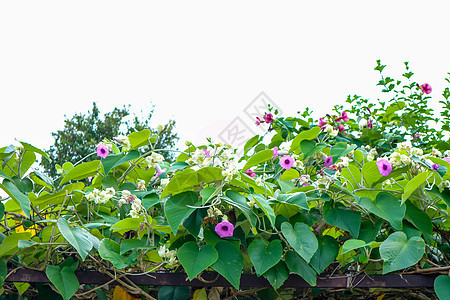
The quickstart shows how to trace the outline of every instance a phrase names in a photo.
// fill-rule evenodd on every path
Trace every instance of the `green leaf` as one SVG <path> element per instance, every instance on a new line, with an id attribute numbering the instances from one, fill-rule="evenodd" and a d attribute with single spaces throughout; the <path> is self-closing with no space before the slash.
<path id="1" fill-rule="evenodd" d="M 365 163 L 361 170 L 361 173 L 364 179 L 367 184 L 366 186 L 368 187 L 372 187 L 374 183 L 379 181 L 382 177 L 386 178 L 385 177 L 381 175 L 376 162 L 374 161 L 370 161 Z"/>
<path id="2" fill-rule="evenodd" d="M 402 230 L 402 221 L 405 215 L 406 210 L 406 206 L 401 204 L 400 200 L 391 194 L 387 192 L 382 192 L 377 195 L 375 202 L 366 197 L 360 197 L 358 204 L 362 207 L 366 209 L 370 212 L 388 221 L 395 230 Z"/>
<path id="3" fill-rule="evenodd" d="M 183 221 L 183 227 L 187 229 L 194 237 L 198 237 L 200 230 L 202 226 L 203 221 L 207 214 L 207 209 L 205 208 L 203 209 L 197 209 L 187 218 Z"/>
<path id="4" fill-rule="evenodd" d="M 286 263 L 290 271 L 302 277 L 306 282 L 312 286 L 316 286 L 317 274 L 313 268 L 302 258 L 296 253 L 293 251 L 288 251 L 285 256 Z"/>
<path id="5" fill-rule="evenodd" d="M 150 245 L 146 245 L 146 242 L 142 240 L 136 239 L 125 239 L 124 241 L 123 239 L 120 245 L 120 252 L 119 254 L 121 255 L 125 253 L 130 250 L 135 250 L 150 249 L 154 249 L 155 247 Z"/>
<path id="6" fill-rule="evenodd" d="M 295 205 L 302 209 L 307 210 L 309 210 L 309 206 L 307 202 L 307 198 L 305 193 L 301 192 L 296 192 L 298 193 L 288 194 L 281 194 L 277 197 L 277 201 L 289 204 Z"/>
<path id="7" fill-rule="evenodd" d="M 358 237 L 361 223 L 361 215 L 359 212 L 348 209 L 346 209 L 344 205 L 340 203 L 336 203 L 334 208 L 331 207 L 332 205 L 331 201 L 324 205 L 323 212 L 323 217 L 326 222 L 331 225 L 336 226 L 342 229 L 350 232 L 352 236 L 356 238 Z"/>
<path id="8" fill-rule="evenodd" d="M 273 227 L 275 223 L 275 214 L 272 208 L 267 201 L 262 195 L 254 194 L 250 194 L 247 196 L 250 201 L 253 200 L 254 200 L 257 205 L 261 208 L 269 219 L 269 220 L 271 223 Z"/>
<path id="9" fill-rule="evenodd" d="M 180 262 L 183 266 L 190 280 L 192 280 L 199 274 L 208 267 L 212 265 L 218 258 L 218 253 L 214 247 L 210 245 L 204 245 L 199 249 L 197 243 L 193 242 L 187 242 L 182 245 L 178 250 L 177 255 Z"/>
<path id="10" fill-rule="evenodd" d="M 62 180 L 61 179 L 60 185 L 61 185 L 71 180 L 80 180 L 85 179 L 88 177 L 96 175 L 99 169 L 100 165 L 100 161 L 98 160 L 93 160 L 95 161 L 87 162 L 83 163 L 69 170 Z"/>
<path id="11" fill-rule="evenodd" d="M 404 189 L 404 192 L 402 196 L 402 205 L 410 196 L 410 195 L 426 181 L 428 177 L 430 172 L 426 171 L 417 175 L 411 180 L 407 183 Z"/>
<path id="12" fill-rule="evenodd" d="M 189 192 L 184 192 L 171 197 L 167 200 L 164 209 L 165 214 L 173 233 L 176 234 L 180 225 L 182 221 L 190 215 L 196 208 L 187 206 L 199 206 L 202 204 L 198 203 L 198 198 L 197 193 L 188 191 Z"/>
<path id="13" fill-rule="evenodd" d="M 143 222 L 143 218 L 141 217 L 139 218 L 126 218 L 116 223 L 110 228 L 113 232 L 115 231 L 120 233 L 121 234 L 131 230 L 136 231 L 138 231 L 140 227 L 141 222 Z"/>
<path id="14" fill-rule="evenodd" d="M 20 240 L 28 240 L 32 237 L 30 232 L 23 232 L 21 233 L 15 233 L 5 237 L 0 245 L 0 257 L 4 256 L 8 256 L 14 254 L 18 249 L 18 244 Z"/>
<path id="15" fill-rule="evenodd" d="M 0 171 L 0 177 L 2 177 L 12 181 L 12 179 L 5 173 L 1 170 Z"/>
<path id="16" fill-rule="evenodd" d="M 435 280 L 434 285 L 434 289 L 436 294 L 439 299 L 440 300 L 448 300 L 450 297 L 450 276 L 444 275 L 439 275 Z"/>
<path id="17" fill-rule="evenodd" d="M 98 248 L 99 255 L 104 259 L 109 261 L 118 269 L 122 269 L 126 267 L 127 267 L 127 262 L 126 264 L 127 257 L 120 255 L 120 247 L 118 243 L 108 238 L 103 238 L 105 239 L 102 239 Z"/>
<path id="18" fill-rule="evenodd" d="M 169 286 L 163 286 L 158 292 L 158 299 L 171 300 L 185 300 L 189 299 L 190 295 L 190 288 L 187 286 L 175 286 L 177 287 Z"/>
<path id="19" fill-rule="evenodd" d="M 124 155 L 124 153 L 114 154 L 108 156 L 104 159 L 101 160 L 104 170 L 106 176 L 110 171 L 112 169 L 122 164 L 140 157 L 140 153 L 136 150 L 133 150 Z"/>
<path id="20" fill-rule="evenodd" d="M 257 222 L 258 222 L 257 217 L 248 204 L 245 197 L 238 193 L 232 190 L 227 190 L 226 192 L 226 196 L 230 198 L 223 197 L 224 201 L 236 208 L 240 210 L 246 217 L 249 221 L 253 229 L 255 229 Z"/>
<path id="21" fill-rule="evenodd" d="M 323 143 L 320 143 L 316 144 L 316 142 L 307 140 L 305 140 L 300 143 L 301 148 L 301 152 L 304 153 L 304 159 L 305 159 L 311 156 L 316 152 L 326 147 L 327 147 L 327 145 Z"/>
<path id="22" fill-rule="evenodd" d="M 248 248 L 249 257 L 252 262 L 255 269 L 257 275 L 259 276 L 275 265 L 281 260 L 283 253 L 283 248 L 280 240 L 274 240 L 269 243 L 268 241 L 261 239 L 256 239 L 251 242 Z"/>
<path id="23" fill-rule="evenodd" d="M 162 192 L 160 198 L 162 199 L 171 194 L 174 195 L 184 191 L 185 189 L 193 187 L 199 184 L 197 172 L 192 169 L 187 169 L 182 171 L 175 173 L 175 175 L 167 185 Z"/>
<path id="24" fill-rule="evenodd" d="M 346 253 L 352 250 L 354 250 L 368 245 L 367 244 L 365 241 L 355 239 L 352 239 L 345 241 L 342 247 L 341 255 Z"/>
<path id="25" fill-rule="evenodd" d="M 20 205 L 21 208 L 25 215 L 29 218 L 31 209 L 30 202 L 29 198 L 18 190 L 14 183 L 6 179 L 1 183 L 0 184 L 0 188 L 2 188 L 16 203 Z"/>
<path id="26" fill-rule="evenodd" d="M 405 216 L 407 220 L 411 223 L 424 234 L 426 238 L 431 235 L 432 231 L 432 223 L 430 218 L 427 213 L 426 213 L 415 206 L 411 201 L 407 200 L 405 204 L 406 204 L 406 212 Z"/>
<path id="27" fill-rule="evenodd" d="M 7 262 L 5 260 L 1 259 L 0 262 L 0 286 L 3 286 L 3 284 L 6 278 L 8 272 L 7 267 Z"/>
<path id="28" fill-rule="evenodd" d="M 59 218 L 57 222 L 58 228 L 65 239 L 76 249 L 83 261 L 84 261 L 86 257 L 89 252 L 93 247 L 93 243 L 91 241 L 89 237 L 89 233 L 78 226 L 71 228 L 67 220 L 63 218 Z"/>
<path id="29" fill-rule="evenodd" d="M 134 132 L 128 135 L 129 140 L 132 148 L 135 149 L 145 145 L 148 145 L 149 143 L 148 139 L 149 139 L 151 135 L 151 131 L 149 129 L 145 129 L 143 130 L 138 132 Z"/>
<path id="30" fill-rule="evenodd" d="M 276 289 L 280 288 L 289 276 L 289 271 L 287 267 L 285 262 L 281 261 L 280 261 L 273 267 L 263 274 L 263 276 L 267 279 L 274 289 Z"/>
<path id="31" fill-rule="evenodd" d="M 345 156 L 355 149 L 358 146 L 354 145 L 349 145 L 351 146 L 347 147 L 347 143 L 343 142 L 339 142 L 332 146 L 330 151 L 331 155 L 333 158 L 333 162 L 336 163 L 340 157 Z"/>
<path id="32" fill-rule="evenodd" d="M 296 252 L 308 263 L 318 248 L 318 242 L 316 237 L 309 227 L 309 226 L 303 223 L 297 222 L 293 228 L 291 224 L 287 222 L 283 222 L 281 226 L 281 230 L 284 236 L 289 243 Z"/>
<path id="33" fill-rule="evenodd" d="M 318 238 L 318 245 L 319 245 L 318 249 L 312 258 L 310 264 L 318 274 L 321 274 L 331 263 L 335 261 L 339 251 L 339 246 L 336 240 L 330 236 L 326 235 Z"/>
<path id="34" fill-rule="evenodd" d="M 258 143 L 261 141 L 261 137 L 259 135 L 255 135 L 246 142 L 244 146 L 244 154 L 248 154 L 246 153 L 252 148 Z"/>
<path id="35" fill-rule="evenodd" d="M 273 159 L 273 150 L 269 149 L 265 149 L 267 150 L 263 150 L 252 155 L 242 169 L 243 170 L 245 171 L 254 166 L 269 160 Z"/>
<path id="36" fill-rule="evenodd" d="M 292 168 L 291 169 L 284 171 L 282 175 L 280 177 L 280 181 L 288 181 L 299 178 L 300 177 L 300 173 L 296 170 Z"/>
<path id="37" fill-rule="evenodd" d="M 239 248 L 235 246 L 230 242 L 222 240 L 218 242 L 215 246 L 218 254 L 218 259 L 211 267 L 215 270 L 226 279 L 239 291 L 240 280 L 243 266 L 243 258 L 242 254 L 239 250 Z"/>
<path id="38" fill-rule="evenodd" d="M 222 174 L 223 169 L 216 167 L 204 167 L 197 171 L 198 178 L 198 182 L 210 183 L 211 182 L 221 180 L 225 177 Z"/>
<path id="39" fill-rule="evenodd" d="M 46 153 L 40 149 L 33 146 L 25 142 L 20 141 L 21 144 L 23 145 L 24 149 L 25 150 L 38 153 L 48 161 L 50 161 L 50 159 L 47 153 Z"/>
<path id="40" fill-rule="evenodd" d="M 383 265 L 383 274 L 385 274 L 412 266 L 421 259 L 425 252 L 425 243 L 421 237 L 412 237 L 408 240 L 405 233 L 399 231 L 391 234 L 380 246 L 380 255 L 384 262 Z"/>
<path id="41" fill-rule="evenodd" d="M 301 153 L 300 152 L 300 143 L 304 140 L 311 140 L 316 138 L 320 133 L 322 131 L 320 127 L 316 126 L 308 130 L 300 132 L 293 140 L 291 144 L 290 152 L 297 154 Z"/>
<path id="42" fill-rule="evenodd" d="M 48 265 L 46 269 L 46 274 L 51 283 L 55 286 L 62 296 L 64 300 L 70 299 L 77 291 L 80 285 L 78 279 L 74 273 L 75 269 L 71 267 L 66 266 L 61 269 L 59 266 Z"/>

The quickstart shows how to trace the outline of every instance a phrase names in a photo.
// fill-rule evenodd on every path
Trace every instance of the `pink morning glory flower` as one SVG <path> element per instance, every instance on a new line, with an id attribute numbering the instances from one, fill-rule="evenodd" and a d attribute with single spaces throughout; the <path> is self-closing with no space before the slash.
<path id="1" fill-rule="evenodd" d="M 278 154 L 278 147 L 274 147 L 273 150 L 273 158 L 274 160 L 277 156 Z"/>
<path id="2" fill-rule="evenodd" d="M 158 176 L 166 172 L 167 170 L 167 168 L 161 169 L 159 165 L 157 164 L 156 163 L 154 167 L 156 172 L 156 173 L 154 177 L 155 178 L 160 177 Z"/>
<path id="3" fill-rule="evenodd" d="M 280 160 L 280 164 L 284 169 L 289 170 L 294 164 L 294 160 L 291 156 L 287 155 L 284 155 Z"/>
<path id="4" fill-rule="evenodd" d="M 255 121 L 256 125 L 260 125 L 263 121 L 258 117 L 256 117 L 256 123 Z"/>
<path id="5" fill-rule="evenodd" d="M 419 138 L 420 137 L 420 133 L 415 133 L 413 136 L 413 138 L 414 140 Z"/>
<path id="6" fill-rule="evenodd" d="M 210 156 L 210 152 L 209 151 L 205 149 L 201 149 L 208 158 Z"/>
<path id="7" fill-rule="evenodd" d="M 328 156 L 325 160 L 324 167 L 328 167 L 332 165 L 333 162 L 332 157 L 333 156 Z"/>
<path id="8" fill-rule="evenodd" d="M 266 113 L 263 118 L 264 118 L 265 122 L 269 124 L 272 123 L 273 123 L 274 119 L 273 120 L 273 115 L 270 113 Z"/>
<path id="9" fill-rule="evenodd" d="M 450 163 L 450 157 L 446 157 L 442 159 L 444 160 L 449 163 Z"/>
<path id="10" fill-rule="evenodd" d="M 109 151 L 108 147 L 104 146 L 106 145 L 100 144 L 97 147 L 97 155 L 102 158 L 104 159 L 105 158 L 109 155 Z"/>
<path id="11" fill-rule="evenodd" d="M 373 123 L 371 119 L 369 117 L 367 125 L 367 129 L 373 129 Z"/>
<path id="12" fill-rule="evenodd" d="M 349 121 L 349 118 L 346 112 L 347 111 L 342 111 L 341 116 L 340 118 L 345 122 Z"/>
<path id="13" fill-rule="evenodd" d="M 233 224 L 227 221 L 222 221 L 215 226 L 215 230 L 218 235 L 222 238 L 225 237 L 229 237 L 233 236 L 234 226 Z"/>
<path id="14" fill-rule="evenodd" d="M 387 176 L 391 173 L 392 169 L 392 166 L 388 160 L 384 159 L 381 159 L 377 161 L 377 166 L 381 175 L 383 176 Z"/>
<path id="15" fill-rule="evenodd" d="M 318 126 L 320 127 L 324 127 L 327 123 L 328 122 L 324 121 L 322 117 L 320 118 L 319 119 Z"/>
<path id="16" fill-rule="evenodd" d="M 432 169 L 434 170 L 438 170 L 440 166 L 440 164 L 433 163 L 435 164 L 432 165 Z"/>
<path id="17" fill-rule="evenodd" d="M 254 177 L 257 175 L 250 169 L 249 169 L 244 172 L 244 173 L 253 178 Z"/>
<path id="18" fill-rule="evenodd" d="M 427 83 L 425 83 L 420 86 L 423 93 L 428 94 L 430 94 L 432 91 L 432 87 Z"/>
<path id="19" fill-rule="evenodd" d="M 345 128 L 343 124 L 339 124 L 338 128 L 339 132 L 343 133 L 342 132 L 346 129 Z"/>

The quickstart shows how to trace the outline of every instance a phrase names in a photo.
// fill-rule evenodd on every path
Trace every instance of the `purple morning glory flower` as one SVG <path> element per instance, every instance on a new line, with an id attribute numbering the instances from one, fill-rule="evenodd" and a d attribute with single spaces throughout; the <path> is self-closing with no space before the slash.
<path id="1" fill-rule="evenodd" d="M 294 160 L 291 156 L 287 155 L 284 155 L 280 160 L 280 164 L 284 169 L 289 170 L 294 164 Z"/>
<path id="2" fill-rule="evenodd" d="M 387 176 L 391 173 L 392 169 L 392 166 L 388 160 L 384 159 L 381 159 L 377 161 L 377 166 L 381 175 L 383 176 Z"/>
<path id="3" fill-rule="evenodd" d="M 434 170 L 438 170 L 440 166 L 440 164 L 433 163 L 435 164 L 432 165 L 432 169 Z"/>
<path id="4" fill-rule="evenodd" d="M 109 155 L 109 151 L 108 147 L 104 146 L 106 145 L 100 144 L 97 147 L 97 155 L 104 159 L 105 158 Z"/>
<path id="5" fill-rule="evenodd" d="M 423 93 L 428 94 L 430 94 L 432 91 L 432 87 L 427 83 L 425 83 L 420 86 Z"/>
<path id="6" fill-rule="evenodd" d="M 225 237 L 229 237 L 233 236 L 234 226 L 233 224 L 227 221 L 222 221 L 215 226 L 215 230 L 218 235 L 222 238 Z"/>
<path id="7" fill-rule="evenodd" d="M 332 156 L 328 156 L 325 160 L 324 167 L 328 167 L 332 165 L 333 161 Z"/>

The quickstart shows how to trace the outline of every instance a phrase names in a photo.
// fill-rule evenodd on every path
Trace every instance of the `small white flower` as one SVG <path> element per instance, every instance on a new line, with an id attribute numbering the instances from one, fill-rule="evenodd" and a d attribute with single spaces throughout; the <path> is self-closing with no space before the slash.
<path id="1" fill-rule="evenodd" d="M 158 132 L 162 132 L 164 130 L 165 126 L 161 124 L 158 124 L 156 128 Z"/>
<path id="2" fill-rule="evenodd" d="M 120 135 L 114 138 L 113 139 L 121 145 L 124 151 L 127 151 L 131 150 L 131 144 L 128 137 L 123 135 Z"/>
<path id="3" fill-rule="evenodd" d="M 170 179 L 168 178 L 165 178 L 161 179 L 160 183 L 162 188 L 165 188 L 170 181 Z"/>
<path id="4" fill-rule="evenodd" d="M 366 119 L 362 119 L 359 124 L 359 129 L 361 130 L 367 127 L 367 123 L 368 124 Z"/>
<path id="5" fill-rule="evenodd" d="M 411 158 L 409 156 L 405 155 L 401 155 L 401 160 L 404 165 L 410 165 L 411 163 Z"/>
<path id="6" fill-rule="evenodd" d="M 392 167 L 394 167 L 402 165 L 402 162 L 400 153 L 396 152 L 393 152 L 389 157 L 389 161 L 392 165 Z"/>
<path id="7" fill-rule="evenodd" d="M 143 191 L 146 190 L 145 180 L 139 180 L 138 183 L 138 189 L 139 191 Z"/>

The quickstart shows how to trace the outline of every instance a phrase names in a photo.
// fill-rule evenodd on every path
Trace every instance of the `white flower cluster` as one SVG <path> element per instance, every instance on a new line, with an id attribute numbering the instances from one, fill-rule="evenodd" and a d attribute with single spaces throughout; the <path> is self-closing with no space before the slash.
<path id="1" fill-rule="evenodd" d="M 222 171 L 222 175 L 225 176 L 225 181 L 229 182 L 230 181 L 233 179 L 234 175 L 238 174 L 238 168 L 233 161 L 231 161 L 226 164 L 226 169 Z"/>
<path id="2" fill-rule="evenodd" d="M 124 190 L 123 192 L 122 190 L 122 196 L 120 200 L 118 201 L 118 205 L 120 208 L 123 204 L 130 203 L 131 203 L 131 211 L 130 209 L 129 215 L 133 218 L 138 218 L 145 209 L 142 205 L 142 201 L 129 191 L 128 190 Z"/>
<path id="3" fill-rule="evenodd" d="M 138 185 L 137 189 L 140 191 L 142 191 L 146 190 L 145 180 L 138 180 Z"/>
<path id="4" fill-rule="evenodd" d="M 191 165 L 199 165 L 203 167 L 204 166 L 209 166 L 212 162 L 213 158 L 211 156 L 207 156 L 206 151 L 205 149 L 196 149 L 196 150 L 192 155 L 186 162 L 190 164 Z"/>
<path id="5" fill-rule="evenodd" d="M 115 192 L 114 188 L 110 187 L 112 188 L 108 188 L 104 191 L 101 191 L 95 188 L 94 189 L 94 190 L 85 196 L 87 200 L 92 202 L 92 201 L 96 204 L 100 204 L 108 202 L 115 194 Z"/>
<path id="6" fill-rule="evenodd" d="M 218 217 L 223 215 L 223 213 L 217 208 L 213 206 L 211 207 L 207 210 L 208 217 L 211 218 L 217 219 Z"/>
<path id="7" fill-rule="evenodd" d="M 340 156 L 340 161 L 336 163 L 336 166 L 340 169 L 342 170 L 342 168 L 347 167 L 348 167 L 350 160 L 351 159 L 345 156 L 341 157 Z"/>
<path id="8" fill-rule="evenodd" d="M 370 145 L 369 147 L 370 149 L 368 154 L 367 156 L 367 160 L 369 161 L 373 161 L 378 154 L 375 148 L 370 148 Z"/>
<path id="9" fill-rule="evenodd" d="M 442 181 L 439 185 L 438 187 L 441 191 L 442 190 L 445 188 L 450 188 L 450 181 L 448 180 L 444 180 L 446 181 Z"/>
<path id="10" fill-rule="evenodd" d="M 269 177 L 265 172 L 263 175 L 255 179 L 255 183 L 259 186 L 263 186 L 264 185 L 264 181 Z"/>
<path id="11" fill-rule="evenodd" d="M 303 185 L 307 185 L 311 182 L 310 175 L 306 174 L 301 175 L 298 179 L 298 183 L 303 186 Z"/>
<path id="12" fill-rule="evenodd" d="M 336 129 L 331 125 L 328 124 L 325 129 L 325 132 L 332 138 L 336 137 L 337 136 L 339 132 L 338 129 Z"/>
<path id="13" fill-rule="evenodd" d="M 404 141 L 406 142 L 398 143 L 397 146 L 398 150 L 397 150 L 390 155 L 388 159 L 392 166 L 393 167 L 401 166 L 402 165 L 407 166 L 412 164 L 414 165 L 415 164 L 411 161 L 412 156 L 418 156 L 422 158 L 423 154 L 423 150 L 419 148 L 413 147 L 410 141 Z"/>
<path id="14" fill-rule="evenodd" d="M 114 138 L 113 139 L 121 145 L 123 151 L 127 151 L 131 150 L 131 144 L 128 137 L 123 135 L 120 135 Z"/>
<path id="15" fill-rule="evenodd" d="M 159 248 L 158 253 L 162 260 L 167 263 L 170 267 L 175 267 L 179 263 L 176 257 L 177 253 L 177 251 L 176 250 L 172 250 L 166 249 L 166 246 L 164 245 Z"/>
<path id="16" fill-rule="evenodd" d="M 152 167 L 154 167 L 159 163 L 164 161 L 164 157 L 161 155 L 155 152 L 154 151 L 151 155 L 146 157 L 145 160 L 149 168 Z"/>

